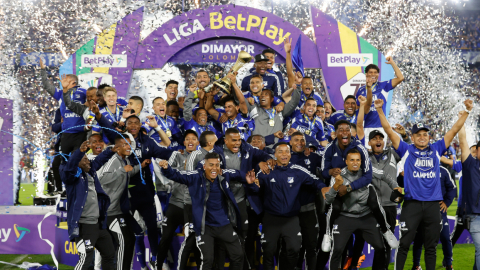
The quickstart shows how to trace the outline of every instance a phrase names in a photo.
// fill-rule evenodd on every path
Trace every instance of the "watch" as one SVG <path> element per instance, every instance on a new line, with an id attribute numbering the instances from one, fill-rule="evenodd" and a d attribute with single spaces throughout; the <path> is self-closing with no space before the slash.
<path id="1" fill-rule="evenodd" d="M 347 192 L 351 192 L 352 190 L 351 186 L 349 185 L 346 186 Z"/>

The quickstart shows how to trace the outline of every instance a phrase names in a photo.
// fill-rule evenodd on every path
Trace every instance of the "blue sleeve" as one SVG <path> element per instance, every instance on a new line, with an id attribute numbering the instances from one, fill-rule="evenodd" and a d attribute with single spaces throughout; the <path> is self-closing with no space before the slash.
<path id="1" fill-rule="evenodd" d="M 324 132 L 324 130 L 323 123 L 322 125 L 320 118 L 317 119 L 320 120 L 320 121 L 316 121 L 316 123 L 315 123 L 317 128 L 316 139 L 319 141 L 325 141 L 326 139 Z"/>
<path id="2" fill-rule="evenodd" d="M 115 153 L 116 152 L 111 151 L 110 147 L 109 147 L 101 153 L 92 161 L 91 162 L 91 170 L 96 171 L 100 169 Z"/>
<path id="3" fill-rule="evenodd" d="M 246 181 L 246 173 L 238 170 L 228 169 L 223 169 L 222 172 L 224 174 L 228 174 L 229 176 L 229 181 L 233 180 L 234 181 L 240 182 L 244 184 L 248 184 Z"/>
<path id="4" fill-rule="evenodd" d="M 78 173 L 79 168 L 78 166 L 85 154 L 85 152 L 81 152 L 78 148 L 69 158 L 67 162 L 63 167 L 61 171 L 62 178 L 61 176 L 62 181 L 66 184 L 72 184 L 78 180 L 77 171 Z"/>
<path id="5" fill-rule="evenodd" d="M 101 132 L 102 128 L 94 126 L 92 126 L 92 131 L 99 132 Z"/>
<path id="6" fill-rule="evenodd" d="M 396 153 L 400 156 L 401 159 L 404 156 L 408 149 L 408 144 L 403 141 L 400 141 L 400 143 L 398 149 L 395 149 Z"/>
<path id="7" fill-rule="evenodd" d="M 445 204 L 446 204 L 448 208 L 452 203 L 454 199 L 457 192 L 457 190 L 452 178 L 451 177 L 450 173 L 446 169 L 442 169 L 445 171 L 441 174 L 442 176 L 442 180 L 444 183 L 446 193 L 443 197 L 443 200 Z"/>
<path id="8" fill-rule="evenodd" d="M 180 171 L 173 169 L 169 166 L 166 170 L 162 168 L 161 169 L 162 172 L 165 177 L 173 181 L 183 184 L 187 185 L 187 186 L 194 182 L 199 175 L 197 170 L 196 174 L 192 172 L 182 171 Z"/>
<path id="9" fill-rule="evenodd" d="M 446 149 L 444 138 L 442 138 L 442 139 L 438 141 L 433 144 L 432 143 L 432 148 L 433 148 L 437 151 L 440 156 L 441 156 L 443 152 L 444 153 L 447 148 Z"/>
<path id="10" fill-rule="evenodd" d="M 336 116 L 332 114 L 331 116 L 326 122 L 332 125 L 335 125 L 336 120 Z"/>
<path id="11" fill-rule="evenodd" d="M 121 97 L 117 97 L 117 104 L 123 106 L 127 106 L 128 104 L 128 102 L 125 98 Z"/>
<path id="12" fill-rule="evenodd" d="M 102 117 L 98 120 L 97 121 L 98 125 L 105 128 L 102 129 L 105 135 L 108 139 L 110 142 L 114 142 L 117 134 L 114 130 L 113 132 L 114 129 L 110 122 L 102 115 L 100 116 Z"/>
<path id="13" fill-rule="evenodd" d="M 303 185 L 305 185 L 313 187 L 317 189 L 317 190 L 321 190 L 322 188 L 326 187 L 325 183 L 314 175 L 306 172 L 303 172 L 304 178 Z"/>
<path id="14" fill-rule="evenodd" d="M 273 145 L 275 142 L 275 137 L 272 133 L 271 135 L 265 136 L 265 145 Z"/>
<path id="15" fill-rule="evenodd" d="M 386 91 L 388 92 L 394 89 L 392 85 L 392 80 L 387 80 L 389 81 L 379 82 L 380 85 L 380 83 L 382 84 L 382 88 Z"/>
<path id="16" fill-rule="evenodd" d="M 321 171 L 322 169 L 322 175 L 324 179 L 330 179 L 329 170 L 333 168 L 332 163 L 332 161 L 333 151 L 334 147 L 332 143 L 330 146 L 325 149 L 325 153 L 322 162 Z"/>
<path id="17" fill-rule="evenodd" d="M 61 99 L 62 99 L 63 95 L 63 90 L 59 89 L 60 88 L 55 88 L 55 92 L 53 96 L 53 98 L 57 100 L 57 101 Z"/>
<path id="18" fill-rule="evenodd" d="M 152 129 L 147 123 L 148 120 L 149 122 L 149 119 L 146 119 L 146 122 L 142 124 L 142 127 L 145 128 L 145 129 L 147 133 L 148 135 Z"/>
<path id="19" fill-rule="evenodd" d="M 324 106 L 324 104 L 323 100 L 319 94 L 315 93 L 314 92 L 314 96 L 317 102 L 317 106 L 320 105 Z"/>
<path id="20" fill-rule="evenodd" d="M 153 138 L 147 137 L 147 143 L 151 150 L 149 151 L 148 151 L 150 155 L 148 156 L 158 158 L 165 160 L 168 160 L 172 154 L 173 152 L 174 151 L 160 146 L 152 139 Z"/>
<path id="21" fill-rule="evenodd" d="M 251 153 L 252 157 L 256 162 L 253 163 L 255 164 L 261 162 L 265 162 L 270 159 L 271 159 L 271 156 L 268 154 L 266 152 L 254 147 L 251 148 Z"/>
<path id="22" fill-rule="evenodd" d="M 283 102 L 284 101 L 280 98 L 276 96 L 274 96 L 273 102 L 273 106 L 277 106 L 279 104 Z"/>
<path id="23" fill-rule="evenodd" d="M 462 165 L 461 161 L 454 160 L 453 163 L 453 170 L 458 173 L 460 173 L 462 170 Z"/>
<path id="24" fill-rule="evenodd" d="M 359 145 L 358 147 L 362 156 L 362 160 L 363 160 L 361 167 L 363 173 L 362 177 L 352 183 L 351 184 L 352 190 L 355 190 L 366 186 L 372 182 L 372 167 L 368 153 L 366 149 L 363 145 Z"/>

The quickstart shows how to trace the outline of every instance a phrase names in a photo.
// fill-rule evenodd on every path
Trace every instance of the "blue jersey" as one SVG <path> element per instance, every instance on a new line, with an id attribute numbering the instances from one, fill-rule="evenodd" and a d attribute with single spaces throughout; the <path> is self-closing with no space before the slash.
<path id="1" fill-rule="evenodd" d="M 126 98 L 122 97 L 117 97 L 117 105 L 123 106 L 127 106 L 128 104 L 128 100 L 127 102 Z"/>
<path id="2" fill-rule="evenodd" d="M 384 81 L 378 82 L 373 86 L 372 91 L 372 102 L 371 107 L 369 113 L 365 115 L 364 122 L 364 128 L 378 128 L 382 127 L 380 121 L 378 114 L 374 105 L 374 101 L 381 98 L 384 102 L 382 109 L 386 114 L 386 107 L 388 95 L 388 92 L 394 89 L 392 85 L 392 80 Z M 366 97 L 366 86 L 361 86 L 358 90 L 356 96 L 357 102 L 357 106 L 361 106 L 360 105 L 357 98 L 361 95 Z"/>
<path id="3" fill-rule="evenodd" d="M 451 146 L 449 146 L 443 154 L 443 156 L 446 156 L 444 157 L 450 158 L 451 155 L 453 155 L 455 159 L 456 155 L 456 153 L 455 149 Z"/>
<path id="4" fill-rule="evenodd" d="M 301 109 L 305 103 L 308 98 L 313 98 L 316 100 L 317 104 L 317 106 L 320 105 L 324 106 L 324 103 L 320 95 L 314 92 L 311 93 L 310 96 L 306 96 L 302 90 L 299 103 L 297 107 L 297 109 Z"/>
<path id="5" fill-rule="evenodd" d="M 60 108 L 61 116 L 63 117 L 62 130 L 65 133 L 78 133 L 84 131 L 85 120 L 83 116 L 79 115 L 68 109 L 63 101 L 63 90 L 61 89 L 55 88 L 55 92 L 53 96 L 56 100 L 60 102 Z M 82 88 L 77 87 L 71 94 L 71 98 L 72 102 L 76 102 L 79 103 L 84 104 L 86 100 L 86 90 Z M 79 126 L 80 127 L 72 128 L 75 126 Z"/>
<path id="6" fill-rule="evenodd" d="M 179 129 L 178 129 L 176 121 L 172 117 L 168 116 L 163 118 L 155 114 L 154 117 L 157 122 L 159 127 L 165 132 L 171 141 L 169 148 L 173 150 L 177 149 L 179 145 L 183 144 L 183 137 Z M 143 126 L 146 130 L 148 135 L 157 142 L 160 143 L 161 139 L 157 131 L 149 126 L 146 122 Z M 147 122 L 149 121 L 147 118 Z"/>
<path id="7" fill-rule="evenodd" d="M 185 121 L 184 118 L 179 117 L 176 122 L 176 125 L 178 129 L 182 134 L 183 137 L 184 135 L 184 125 Z"/>
<path id="8" fill-rule="evenodd" d="M 326 140 L 324 132 L 324 129 L 322 121 L 319 117 L 315 116 L 314 116 L 313 120 L 310 120 L 307 116 L 303 114 L 300 114 L 295 117 L 291 127 L 301 132 L 318 140 L 319 141 L 324 141 Z"/>
<path id="9" fill-rule="evenodd" d="M 249 92 L 245 94 L 244 95 L 245 99 L 250 98 L 254 98 L 254 104 L 256 104 L 260 105 L 259 97 L 255 96 L 250 92 Z M 280 97 L 274 96 L 273 101 L 273 106 L 277 106 L 279 104 L 283 102 L 283 101 Z M 246 102 L 248 102 L 247 100 Z"/>
<path id="10" fill-rule="evenodd" d="M 344 111 L 345 110 L 337 110 L 336 112 L 331 115 L 331 117 L 326 121 L 332 125 L 335 125 L 336 122 L 342 120 L 346 120 L 350 122 L 351 123 L 356 123 L 356 114 L 355 114 L 352 116 L 347 115 Z"/>
<path id="11" fill-rule="evenodd" d="M 117 109 L 113 112 L 110 111 L 107 106 L 101 109 L 100 112 L 108 121 L 112 124 L 121 120 L 124 108 L 126 108 L 117 104 L 116 108 Z M 103 132 L 102 136 L 105 144 L 109 144 L 110 142 L 104 132 Z M 102 132 L 102 128 L 97 127 L 93 126 L 95 127 L 92 127 L 92 131 L 98 132 Z"/>
<path id="12" fill-rule="evenodd" d="M 477 180 L 480 179 L 480 160 L 475 158 L 471 155 L 467 156 L 469 157 L 462 163 L 463 170 L 462 168 L 462 204 L 465 209 L 465 214 L 480 214 L 480 181 Z"/>
<path id="13" fill-rule="evenodd" d="M 440 156 L 446 148 L 444 138 L 432 144 L 429 144 L 427 148 L 420 150 L 413 145 L 414 144 L 409 145 L 401 140 L 399 147 L 396 150 L 397 154 L 405 160 L 404 171 L 404 178 L 405 200 L 432 201 L 439 201 L 443 200 L 440 176 Z"/>
<path id="14" fill-rule="evenodd" d="M 185 131 L 188 130 L 193 130 L 197 132 L 198 136 L 198 137 L 205 131 L 213 131 L 217 137 L 217 138 L 221 138 L 222 137 L 222 133 L 217 130 L 213 125 L 209 125 L 207 122 L 207 125 L 203 126 L 199 125 L 193 118 L 192 120 L 188 121 L 187 120 L 184 124 Z"/>
<path id="15" fill-rule="evenodd" d="M 272 73 L 266 72 L 263 76 L 262 74 L 263 81 L 263 85 L 264 85 L 263 89 L 269 89 L 273 91 L 275 97 L 276 96 L 281 97 L 282 93 L 281 94 L 280 80 L 277 75 Z M 250 80 L 254 74 L 257 74 L 255 68 L 250 69 L 251 74 L 243 78 L 241 85 L 241 90 L 244 92 L 250 91 Z"/>
<path id="16" fill-rule="evenodd" d="M 247 115 L 243 115 L 242 113 L 238 113 L 235 119 L 233 120 L 228 119 L 225 123 L 222 123 L 222 135 L 224 135 L 227 129 L 230 128 L 236 128 L 240 133 L 241 138 L 246 141 L 251 136 L 252 132 L 255 128 L 255 123 L 254 119 L 253 119 Z M 219 118 L 221 117 L 221 114 L 219 114 Z M 218 122 L 220 120 L 218 119 L 217 119 Z"/>
<path id="17" fill-rule="evenodd" d="M 282 94 L 284 93 L 287 88 L 285 81 L 283 77 L 283 74 L 279 71 L 275 71 L 272 69 L 267 70 L 268 73 L 274 74 L 278 77 L 279 83 L 279 87 Z"/>
<path id="18" fill-rule="evenodd" d="M 335 130 L 334 125 L 331 124 L 324 121 L 323 124 L 325 137 L 329 140 L 329 142 L 333 141 L 332 136 L 331 138 L 331 133 L 336 131 Z"/>

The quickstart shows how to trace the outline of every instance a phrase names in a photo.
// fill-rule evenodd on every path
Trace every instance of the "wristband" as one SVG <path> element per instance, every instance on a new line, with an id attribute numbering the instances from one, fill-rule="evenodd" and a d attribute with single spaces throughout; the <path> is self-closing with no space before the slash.
<path id="1" fill-rule="evenodd" d="M 125 122 L 126 120 L 126 118 L 122 117 L 120 120 L 120 122 Z"/>
<path id="2" fill-rule="evenodd" d="M 471 112 L 471 110 L 465 109 L 465 113 L 466 111 L 469 115 Z"/>
<path id="3" fill-rule="evenodd" d="M 156 126 L 158 127 L 155 127 L 155 129 L 158 133 L 161 129 L 160 126 Z"/>

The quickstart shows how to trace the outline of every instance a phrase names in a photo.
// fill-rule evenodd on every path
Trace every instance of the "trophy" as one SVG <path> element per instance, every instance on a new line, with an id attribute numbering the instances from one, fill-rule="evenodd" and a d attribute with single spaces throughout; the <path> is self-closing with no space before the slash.
<path id="1" fill-rule="evenodd" d="M 242 50 L 239 54 L 238 54 L 236 63 L 235 63 L 230 72 L 236 72 L 247 63 L 251 61 L 253 57 L 248 53 Z M 211 85 L 205 88 L 205 92 L 209 92 L 214 85 L 218 87 L 228 94 L 230 94 L 230 88 L 232 84 L 231 80 L 226 76 L 221 79 L 216 81 Z"/>

